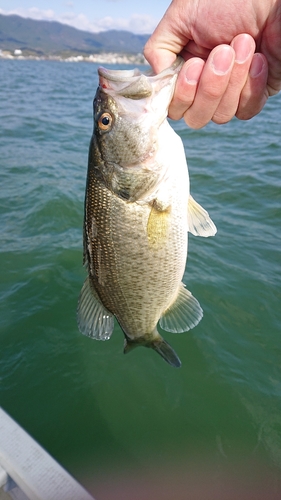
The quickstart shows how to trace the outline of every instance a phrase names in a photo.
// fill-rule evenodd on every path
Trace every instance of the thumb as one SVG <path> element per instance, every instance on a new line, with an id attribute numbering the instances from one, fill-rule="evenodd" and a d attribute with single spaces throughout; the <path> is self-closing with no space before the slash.
<path id="1" fill-rule="evenodd" d="M 147 43 L 144 48 L 144 55 L 146 59 L 156 74 L 171 66 L 177 57 L 177 53 L 171 50 L 158 47 L 149 39 Z"/>
<path id="2" fill-rule="evenodd" d="M 178 16 L 173 14 L 173 4 L 171 4 L 164 16 L 147 42 L 144 48 L 144 55 L 147 60 L 155 72 L 158 73 L 172 65 L 176 58 L 187 44 L 190 39 L 188 36 L 188 28 L 186 27 L 186 32 L 182 33 L 176 21 Z"/>

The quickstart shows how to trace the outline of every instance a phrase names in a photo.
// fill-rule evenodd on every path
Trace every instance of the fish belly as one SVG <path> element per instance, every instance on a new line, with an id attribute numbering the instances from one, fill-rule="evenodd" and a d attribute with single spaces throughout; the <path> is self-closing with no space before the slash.
<path id="1" fill-rule="evenodd" d="M 187 209 L 187 201 L 176 192 L 169 206 L 164 210 L 160 210 L 154 201 L 147 203 L 127 202 L 114 195 L 103 186 L 96 183 L 94 197 L 97 210 L 93 212 L 95 231 L 95 236 L 92 240 L 92 282 L 104 306 L 115 315 L 123 330 L 129 338 L 136 338 L 153 332 L 160 317 L 176 298 L 185 267 L 187 252 L 187 228 L 185 216 Z"/>

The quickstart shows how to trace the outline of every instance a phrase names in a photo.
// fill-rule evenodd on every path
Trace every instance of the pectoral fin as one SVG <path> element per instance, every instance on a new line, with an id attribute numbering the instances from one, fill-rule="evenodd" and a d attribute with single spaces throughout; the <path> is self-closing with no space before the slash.
<path id="1" fill-rule="evenodd" d="M 216 226 L 211 219 L 208 213 L 201 205 L 197 203 L 190 194 L 188 204 L 188 228 L 191 233 L 196 236 L 200 236 L 204 237 L 213 236 L 216 234 L 217 230 Z"/>
<path id="2" fill-rule="evenodd" d="M 203 317 L 203 311 L 197 299 L 186 289 L 184 284 L 181 282 L 176 300 L 174 302 L 165 312 L 161 317 L 159 323 L 162 329 L 174 333 L 180 333 L 185 332 L 195 327 Z"/>
<path id="3" fill-rule="evenodd" d="M 170 206 L 167 206 L 165 209 L 157 204 L 157 200 L 154 200 L 151 209 L 147 225 L 147 235 L 149 244 L 151 248 L 156 249 L 160 248 L 166 241 L 168 237 L 170 224 Z"/>
<path id="4" fill-rule="evenodd" d="M 77 320 L 79 328 L 82 334 L 98 340 L 108 340 L 113 332 L 114 326 L 114 317 L 101 303 L 93 287 L 91 287 L 89 277 L 85 281 L 80 294 L 77 311 Z"/>

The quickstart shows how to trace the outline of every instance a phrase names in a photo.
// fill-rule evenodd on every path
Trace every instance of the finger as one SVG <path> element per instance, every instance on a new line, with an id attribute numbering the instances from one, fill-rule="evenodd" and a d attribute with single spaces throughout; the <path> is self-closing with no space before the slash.
<path id="1" fill-rule="evenodd" d="M 256 53 L 253 57 L 250 68 L 248 77 L 241 94 L 236 116 L 242 120 L 247 120 L 258 114 L 266 103 L 269 93 L 267 88 L 268 68 L 268 64 L 264 54 Z"/>
<path id="2" fill-rule="evenodd" d="M 233 39 L 231 45 L 235 51 L 235 60 L 227 88 L 214 114 L 212 119 L 215 123 L 222 124 L 228 122 L 235 116 L 239 103 L 241 92 L 247 80 L 248 75 L 251 63 L 255 50 L 255 41 L 249 34 L 240 34 Z"/>
<path id="3" fill-rule="evenodd" d="M 207 60 L 208 57 L 211 51 L 211 50 L 197 44 L 192 40 L 191 39 L 183 49 L 181 53 L 181 56 L 186 60 L 190 59 L 192 57 L 199 57 L 205 60 Z"/>
<path id="4" fill-rule="evenodd" d="M 213 50 L 208 58 L 201 74 L 193 104 L 187 110 L 184 114 L 184 118 L 187 124 L 193 128 L 200 128 L 207 124 L 212 118 L 226 90 L 231 74 L 232 69 L 234 64 L 235 54 L 234 50 L 231 46 L 222 44 L 214 49 Z"/>
<path id="5" fill-rule="evenodd" d="M 178 17 L 177 8 L 172 2 L 168 8 L 162 19 L 145 45 L 144 50 L 144 55 L 147 60 L 155 72 L 158 73 L 172 65 L 177 56 L 188 43 L 189 41 L 188 27 L 184 30 L 179 29 L 175 21 Z"/>
<path id="6" fill-rule="evenodd" d="M 281 89 L 281 45 L 280 41 L 281 37 L 281 7 L 280 2 L 273 2 L 274 6 L 270 10 L 270 14 L 265 27 L 263 31 L 263 35 L 259 50 L 266 56 L 268 64 L 268 77 L 267 88 L 270 96 L 276 95 Z"/>
<path id="7" fill-rule="evenodd" d="M 144 55 L 146 59 L 156 74 L 160 73 L 163 70 L 171 66 L 176 59 L 177 55 L 176 53 L 166 49 L 153 47 L 153 50 L 149 45 L 150 42 L 148 42 L 144 49 Z"/>
<path id="8" fill-rule="evenodd" d="M 169 117 L 175 120 L 180 119 L 186 111 L 192 104 L 194 100 L 197 88 L 198 83 L 205 63 L 202 59 L 198 58 L 192 58 L 185 63 L 182 68 L 179 74 L 176 85 L 173 99 L 170 105 L 169 110 Z"/>

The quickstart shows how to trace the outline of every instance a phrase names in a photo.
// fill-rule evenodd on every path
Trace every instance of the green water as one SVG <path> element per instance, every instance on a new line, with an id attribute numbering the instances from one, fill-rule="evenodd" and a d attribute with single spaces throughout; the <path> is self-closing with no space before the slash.
<path id="1" fill-rule="evenodd" d="M 127 356 L 123 356 L 123 336 L 117 324 L 110 342 L 96 342 L 79 334 L 76 322 L 77 298 L 85 276 L 82 264 L 82 220 L 88 146 L 92 130 L 92 102 L 97 83 L 96 65 L 37 61 L 2 61 L 0 65 L 0 277 L 0 405 L 93 493 L 97 500 L 138 499 L 269 499 L 281 498 L 281 278 L 281 186 L 280 175 L 281 155 L 280 126 L 281 96 L 273 97 L 259 116 L 246 123 L 235 120 L 222 127 L 212 124 L 200 131 L 188 130 L 183 121 L 173 124 L 183 140 L 188 160 L 192 195 L 208 210 L 218 229 L 217 236 L 207 239 L 190 236 L 188 261 L 184 281 L 203 307 L 205 317 L 193 331 L 183 334 L 164 334 L 182 360 L 182 369 L 175 370 L 162 361 L 152 350 L 138 349 Z"/>

